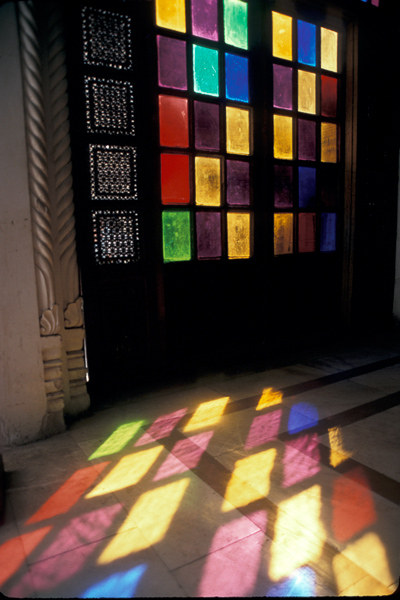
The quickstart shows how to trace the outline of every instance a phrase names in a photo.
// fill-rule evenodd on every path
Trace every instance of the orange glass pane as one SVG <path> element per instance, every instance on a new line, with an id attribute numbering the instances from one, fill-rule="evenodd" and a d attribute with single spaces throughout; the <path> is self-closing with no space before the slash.
<path id="1" fill-rule="evenodd" d="M 161 27 L 163 27 L 181 32 L 186 32 L 185 4 L 185 0 L 156 0 L 156 24 Z"/>
<path id="2" fill-rule="evenodd" d="M 305 71 L 299 70 L 298 73 L 298 110 L 305 113 L 314 114 L 316 113 L 316 74 Z"/>
<path id="3" fill-rule="evenodd" d="M 321 26 L 321 68 L 324 69 L 335 72 L 337 72 L 338 58 L 338 33 L 332 30 L 326 29 Z"/>
<path id="4" fill-rule="evenodd" d="M 337 125 L 332 123 L 326 123 L 322 122 L 321 125 L 321 162 L 333 163 L 337 163 Z"/>
<path id="5" fill-rule="evenodd" d="M 189 144 L 188 123 L 188 99 L 163 95 L 159 95 L 159 114 L 160 136 L 160 143 L 162 146 L 187 148 Z"/>
<path id="6" fill-rule="evenodd" d="M 221 161 L 219 158 L 205 157 L 195 157 L 195 183 L 196 191 L 195 200 L 197 205 L 208 206 L 220 206 L 221 188 Z"/>
<path id="7" fill-rule="evenodd" d="M 293 118 L 279 115 L 274 115 L 274 157 L 277 158 L 292 160 L 293 158 Z"/>
<path id="8" fill-rule="evenodd" d="M 274 216 L 274 254 L 277 255 L 289 254 L 293 253 L 293 214 L 289 213 L 276 213 Z"/>
<path id="9" fill-rule="evenodd" d="M 249 155 L 250 153 L 250 114 L 248 110 L 231 107 L 226 107 L 226 140 L 227 152 L 232 154 Z"/>
<path id="10" fill-rule="evenodd" d="M 250 213 L 238 213 L 228 212 L 227 215 L 228 250 L 228 255 L 229 259 L 249 258 L 251 255 L 251 217 Z"/>
<path id="11" fill-rule="evenodd" d="M 288 16 L 273 11 L 272 14 L 273 36 L 273 56 L 292 61 L 292 18 Z"/>

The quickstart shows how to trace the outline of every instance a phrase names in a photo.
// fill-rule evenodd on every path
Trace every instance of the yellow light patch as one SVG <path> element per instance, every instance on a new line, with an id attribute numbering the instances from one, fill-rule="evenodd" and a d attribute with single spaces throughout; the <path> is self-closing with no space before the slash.
<path id="1" fill-rule="evenodd" d="M 270 474 L 273 468 L 276 454 L 276 449 L 272 448 L 237 461 L 226 490 L 222 507 L 222 512 L 228 512 L 234 507 L 243 507 L 254 501 L 258 500 L 267 496 L 270 488 Z"/>
<path id="2" fill-rule="evenodd" d="M 292 574 L 296 569 L 313 561 L 317 561 L 321 555 L 325 541 L 326 534 L 320 519 L 321 507 L 321 487 L 316 485 L 280 503 L 278 510 L 275 526 L 274 544 L 272 545 L 269 569 L 269 575 L 273 581 L 277 581 Z"/>
<path id="3" fill-rule="evenodd" d="M 250 155 L 250 115 L 248 110 L 231 107 L 226 107 L 226 138 L 227 152 L 233 154 L 246 155 Z"/>
<path id="4" fill-rule="evenodd" d="M 321 27 L 321 68 L 324 69 L 335 72 L 337 72 L 338 56 L 338 33 L 334 31 Z"/>
<path id="5" fill-rule="evenodd" d="M 292 61 L 292 17 L 272 11 L 273 35 L 273 56 Z"/>
<path id="6" fill-rule="evenodd" d="M 299 70 L 298 73 L 298 110 L 305 113 L 312 114 L 316 114 L 316 74 L 305 71 Z"/>
<path id="7" fill-rule="evenodd" d="M 281 391 L 275 391 L 272 387 L 264 389 L 257 406 L 255 410 L 261 410 L 267 407 L 282 403 L 282 399 L 283 395 Z"/>
<path id="8" fill-rule="evenodd" d="M 147 548 L 158 543 L 164 538 L 189 484 L 189 479 L 182 479 L 145 493 L 141 496 L 131 510 L 126 520 L 117 534 L 103 551 L 98 560 L 98 564 L 105 564 Z"/>
<path id="9" fill-rule="evenodd" d="M 293 253 L 293 213 L 276 213 L 274 216 L 274 254 L 277 255 L 289 254 Z"/>
<path id="10" fill-rule="evenodd" d="M 106 475 L 102 482 L 84 497 L 90 498 L 126 488 L 137 483 L 147 472 L 160 454 L 163 448 L 162 445 L 139 452 L 123 457 L 112 471 Z"/>
<path id="11" fill-rule="evenodd" d="M 215 425 L 220 419 L 229 400 L 229 397 L 225 397 L 215 400 L 201 403 L 183 430 L 185 432 L 192 431 L 201 428 Z"/>
<path id="12" fill-rule="evenodd" d="M 221 161 L 219 158 L 203 157 L 195 157 L 195 166 L 196 204 L 204 206 L 220 206 L 221 200 Z"/>
<path id="13" fill-rule="evenodd" d="M 185 5 L 185 0 L 156 0 L 156 25 L 181 32 L 186 32 Z"/>
<path id="14" fill-rule="evenodd" d="M 293 159 L 293 119 L 290 117 L 279 115 L 274 115 L 274 157 L 277 158 L 291 160 Z"/>
<path id="15" fill-rule="evenodd" d="M 328 428 L 329 435 L 330 451 L 330 463 L 334 468 L 349 458 L 354 454 L 354 453 L 345 451 L 343 444 L 342 433 L 338 427 Z"/>
<path id="16" fill-rule="evenodd" d="M 228 212 L 227 215 L 228 250 L 228 259 L 238 259 L 249 258 L 251 254 L 251 215 L 248 213 L 238 213 Z"/>
<path id="17" fill-rule="evenodd" d="M 321 162 L 332 163 L 337 163 L 337 128 L 336 124 L 323 122 L 321 124 Z"/>

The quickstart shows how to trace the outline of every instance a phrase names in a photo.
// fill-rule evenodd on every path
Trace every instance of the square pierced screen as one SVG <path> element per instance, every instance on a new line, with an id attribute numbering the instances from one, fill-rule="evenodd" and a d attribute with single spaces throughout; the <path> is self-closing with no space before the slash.
<path id="1" fill-rule="evenodd" d="M 125 264 L 136 262 L 140 259 L 140 246 L 138 218 L 138 213 L 135 211 L 119 210 L 94 210 L 92 214 L 94 241 L 94 250 L 96 263 L 101 265 L 108 264 Z"/>
<path id="2" fill-rule="evenodd" d="M 88 132 L 93 133 L 121 134 L 130 135 L 134 135 L 135 131 L 134 122 L 133 97 L 133 87 L 131 83 L 120 81 L 103 79 L 92 77 L 85 77 L 85 89 L 86 103 L 87 125 Z"/>
<path id="3" fill-rule="evenodd" d="M 132 65 L 131 36 L 131 20 L 129 16 L 114 13 L 90 7 L 84 7 L 82 11 L 83 45 L 84 64 L 110 67 L 120 69 L 130 69 Z"/>
<path id="4" fill-rule="evenodd" d="M 137 157 L 136 148 L 131 147 L 90 145 L 90 165 L 91 187 L 91 200 L 138 200 L 137 179 Z"/>

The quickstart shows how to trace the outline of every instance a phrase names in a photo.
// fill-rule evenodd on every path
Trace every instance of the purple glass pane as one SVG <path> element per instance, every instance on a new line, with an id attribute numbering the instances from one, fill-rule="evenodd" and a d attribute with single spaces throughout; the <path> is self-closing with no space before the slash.
<path id="1" fill-rule="evenodd" d="M 216 41 L 218 41 L 218 11 L 217 0 L 192 0 L 191 4 L 192 10 L 192 33 L 197 36 Z"/>
<path id="2" fill-rule="evenodd" d="M 274 64 L 273 67 L 273 102 L 275 107 L 286 109 L 292 109 L 292 69 L 290 68 Z"/>
<path id="3" fill-rule="evenodd" d="M 187 90 L 186 57 L 186 42 L 180 40 L 169 38 L 162 36 L 157 36 L 158 50 L 158 65 L 159 85 L 162 87 L 169 87 L 174 89 Z"/>
<path id="4" fill-rule="evenodd" d="M 316 161 L 316 125 L 314 121 L 310 121 L 299 119 L 298 122 L 298 158 L 301 160 L 305 160 Z"/>
<path id="5" fill-rule="evenodd" d="M 275 165 L 274 170 L 274 205 L 278 208 L 289 208 L 293 206 L 293 171 L 292 167 L 287 166 Z"/>
<path id="6" fill-rule="evenodd" d="M 206 259 L 219 258 L 221 255 L 221 220 L 219 212 L 197 212 L 196 217 L 197 247 L 197 255 L 199 259 Z"/>
<path id="7" fill-rule="evenodd" d="M 194 112 L 195 134 L 195 145 L 196 149 L 205 150 L 219 150 L 220 146 L 219 129 L 219 105 L 195 101 L 194 102 Z"/>
<path id="8" fill-rule="evenodd" d="M 226 164 L 227 166 L 227 181 L 226 185 L 227 203 L 230 205 L 250 205 L 250 193 L 249 170 L 249 163 L 238 161 L 227 160 Z"/>

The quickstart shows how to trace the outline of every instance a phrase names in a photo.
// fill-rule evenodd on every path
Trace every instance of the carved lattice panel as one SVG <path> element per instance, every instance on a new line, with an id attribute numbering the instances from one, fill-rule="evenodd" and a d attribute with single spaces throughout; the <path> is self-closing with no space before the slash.
<path id="1" fill-rule="evenodd" d="M 92 214 L 94 234 L 94 247 L 95 259 L 97 264 L 125 264 L 139 261 L 140 256 L 140 242 L 139 237 L 138 214 L 136 211 L 120 210 L 94 210 Z"/>
<path id="2" fill-rule="evenodd" d="M 133 96 L 133 86 L 128 82 L 92 77 L 85 77 L 86 114 L 87 118 L 87 128 L 90 133 L 134 135 L 135 131 L 134 123 Z"/>
<path id="3" fill-rule="evenodd" d="M 137 155 L 136 148 L 131 147 L 113 146 L 90 145 L 90 166 L 91 188 L 91 200 L 137 200 Z"/>
<path id="4" fill-rule="evenodd" d="M 131 20 L 129 16 L 114 13 L 109 11 L 86 7 L 82 10 L 83 44 L 83 53 L 84 63 L 89 65 L 109 67 L 120 69 L 130 69 L 132 65 L 131 40 Z"/>

